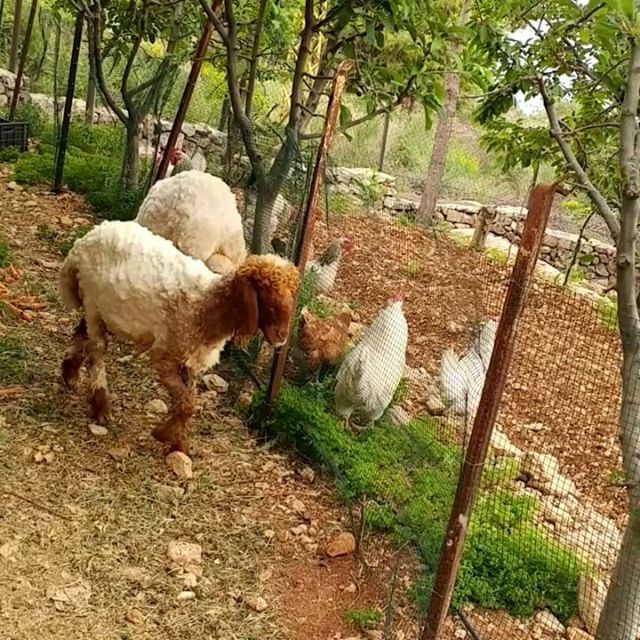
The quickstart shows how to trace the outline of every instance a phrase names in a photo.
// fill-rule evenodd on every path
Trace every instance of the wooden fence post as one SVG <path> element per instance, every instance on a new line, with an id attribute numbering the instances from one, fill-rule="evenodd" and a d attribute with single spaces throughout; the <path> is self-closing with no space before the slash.
<path id="1" fill-rule="evenodd" d="M 346 83 L 347 75 L 353 65 L 353 61 L 347 60 L 339 64 L 336 71 L 330 96 L 321 141 L 318 149 L 311 179 L 309 195 L 306 204 L 303 217 L 300 241 L 297 248 L 295 259 L 295 263 L 303 277 L 315 228 L 316 214 L 320 198 L 324 176 L 326 155 L 331 145 L 335 132 L 339 111 L 341 97 Z M 267 411 L 279 393 L 291 340 L 290 334 L 287 343 L 275 353 L 266 398 L 266 407 Z M 295 303 L 297 307 L 297 294 Z"/>
<path id="2" fill-rule="evenodd" d="M 183 126 L 186 116 L 193 94 L 197 80 L 200 74 L 205 55 L 212 36 L 213 26 L 211 21 L 208 17 L 194 53 L 192 65 L 172 126 L 161 160 L 157 169 L 154 174 L 152 184 L 156 182 L 159 177 L 164 175 L 169 165 L 171 152 L 175 146 Z M 214 0 L 211 7 L 212 12 L 216 12 L 220 7 L 222 0 Z"/>
<path id="3" fill-rule="evenodd" d="M 540 185 L 533 189 L 529 197 L 528 214 L 496 333 L 495 344 L 488 368 L 486 378 L 468 446 L 447 528 L 421 640 L 437 640 L 447 617 L 454 589 L 472 509 L 479 486 L 494 425 L 502 397 L 513 352 L 516 334 L 516 326 L 524 305 L 528 284 L 534 270 L 558 183 L 548 185 Z"/>

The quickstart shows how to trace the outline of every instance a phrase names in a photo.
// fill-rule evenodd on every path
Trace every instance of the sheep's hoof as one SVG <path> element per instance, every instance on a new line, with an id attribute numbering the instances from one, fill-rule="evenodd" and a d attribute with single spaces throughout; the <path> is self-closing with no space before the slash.
<path id="1" fill-rule="evenodd" d="M 82 363 L 82 360 L 74 357 L 64 358 L 61 367 L 61 375 L 64 385 L 71 390 L 77 390 L 80 377 L 80 371 Z"/>
<path id="2" fill-rule="evenodd" d="M 164 423 L 155 427 L 152 433 L 153 437 L 157 440 L 171 445 L 171 451 L 180 451 L 188 456 L 190 448 L 187 438 L 183 435 L 184 425 L 174 419 L 169 419 Z"/>
<path id="3" fill-rule="evenodd" d="M 90 400 L 91 410 L 91 417 L 98 425 L 105 425 L 110 421 L 111 413 L 111 402 L 107 390 L 104 388 L 99 388 L 94 390 Z"/>

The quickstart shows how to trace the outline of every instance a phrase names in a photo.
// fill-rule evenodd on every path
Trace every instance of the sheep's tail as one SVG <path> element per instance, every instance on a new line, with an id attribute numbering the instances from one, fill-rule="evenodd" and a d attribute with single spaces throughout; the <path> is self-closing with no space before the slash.
<path id="1" fill-rule="evenodd" d="M 72 260 L 66 259 L 63 265 L 59 277 L 59 290 L 63 301 L 66 306 L 71 309 L 78 309 L 83 306 L 78 278 L 78 268 Z"/>

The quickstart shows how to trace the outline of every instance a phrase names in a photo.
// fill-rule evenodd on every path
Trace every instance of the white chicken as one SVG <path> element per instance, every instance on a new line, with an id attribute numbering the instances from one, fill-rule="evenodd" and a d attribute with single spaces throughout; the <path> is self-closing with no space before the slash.
<path id="1" fill-rule="evenodd" d="M 350 417 L 355 414 L 363 425 L 370 425 L 379 419 L 391 402 L 404 373 L 408 338 L 408 328 L 402 307 L 404 295 L 400 291 L 390 298 L 387 307 L 381 311 L 364 333 L 358 343 L 344 359 L 337 373 L 335 392 L 336 413 L 349 425 Z"/>
<path id="2" fill-rule="evenodd" d="M 316 293 L 327 294 L 333 287 L 338 271 L 340 263 L 342 257 L 351 251 L 353 244 L 351 238 L 344 236 L 332 242 L 325 250 L 318 259 L 308 262 L 305 268 L 305 273 L 310 273 L 315 274 L 316 280 L 315 285 Z"/>
<path id="3" fill-rule="evenodd" d="M 450 348 L 443 354 L 440 372 L 440 386 L 444 400 L 456 414 L 465 416 L 465 427 L 473 421 L 478 408 L 485 381 L 486 373 L 494 346 L 497 324 L 493 319 L 482 324 L 481 328 L 469 349 L 460 360 L 454 350 Z"/>

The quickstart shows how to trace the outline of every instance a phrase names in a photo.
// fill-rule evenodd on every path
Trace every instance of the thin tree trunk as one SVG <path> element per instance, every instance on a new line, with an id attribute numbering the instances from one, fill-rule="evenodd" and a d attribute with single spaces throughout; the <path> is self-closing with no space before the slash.
<path id="1" fill-rule="evenodd" d="M 127 126 L 126 133 L 126 147 L 123 160 L 122 173 L 122 179 L 124 187 L 128 190 L 133 190 L 137 189 L 139 181 L 139 127 L 137 122 Z"/>
<path id="2" fill-rule="evenodd" d="M 256 199 L 256 204 L 254 214 L 254 223 L 252 243 L 252 252 L 256 254 L 264 254 L 272 251 L 271 240 L 270 234 L 272 217 L 274 213 L 273 209 L 279 190 L 258 191 Z"/>
<path id="3" fill-rule="evenodd" d="M 18 62 L 21 26 L 22 12 L 23 0 L 16 0 L 15 2 L 12 35 L 11 46 L 9 60 L 9 71 L 16 73 Z"/>
<path id="4" fill-rule="evenodd" d="M 381 145 L 378 162 L 378 171 L 381 172 L 383 171 L 387 145 L 391 114 L 389 110 L 384 115 L 383 127 Z"/>
<path id="5" fill-rule="evenodd" d="M 225 94 L 221 105 L 220 118 L 219 116 L 218 129 L 221 131 L 226 131 L 228 124 L 228 120 L 230 109 L 230 104 L 228 94 Z"/>
<path id="6" fill-rule="evenodd" d="M 457 107 L 460 84 L 460 79 L 458 73 L 446 73 L 444 78 L 445 96 L 444 112 L 437 125 L 434 136 L 432 152 L 424 183 L 424 188 L 416 215 L 416 222 L 427 227 L 432 225 L 437 202 L 441 190 L 446 164 L 448 146 Z"/>
<path id="7" fill-rule="evenodd" d="M 95 83 L 93 79 L 93 75 L 90 73 L 88 80 L 87 89 L 86 99 L 85 118 L 85 123 L 89 125 L 93 125 L 94 121 L 95 109 L 96 91 L 96 87 Z"/>
<path id="8" fill-rule="evenodd" d="M 23 81 L 26 59 L 30 43 L 32 31 L 37 13 L 38 4 L 38 0 L 32 0 L 26 31 L 21 52 L 19 65 L 17 73 L 13 95 L 9 113 L 9 119 L 13 121 L 19 99 L 21 87 Z"/>
<path id="9" fill-rule="evenodd" d="M 638 164 L 638 136 L 637 115 L 640 98 L 640 45 L 634 40 L 631 49 L 626 90 L 621 112 L 620 163 L 623 181 L 620 229 L 616 245 L 617 265 L 618 321 L 623 351 L 622 388 L 622 404 L 620 418 L 620 433 L 624 472 L 628 489 L 629 517 L 596 634 L 599 640 L 635 640 L 640 630 L 640 383 L 640 319 L 636 302 L 635 284 L 636 240 L 638 222 L 640 218 L 640 174 Z"/>

